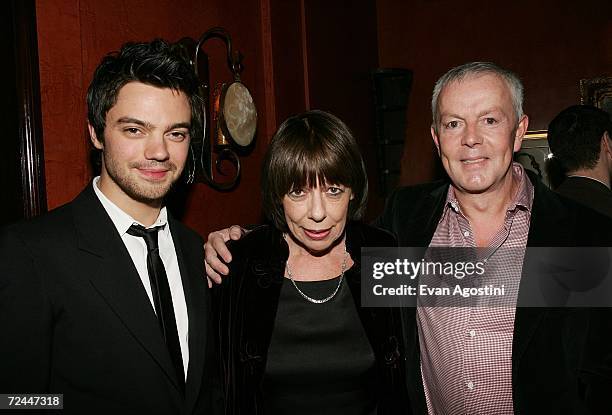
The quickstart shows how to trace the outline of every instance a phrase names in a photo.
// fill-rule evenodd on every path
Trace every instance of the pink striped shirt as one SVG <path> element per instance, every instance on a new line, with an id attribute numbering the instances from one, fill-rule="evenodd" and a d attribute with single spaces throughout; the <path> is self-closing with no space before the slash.
<path id="1" fill-rule="evenodd" d="M 422 375 L 429 414 L 449 415 L 460 414 L 513 414 L 512 387 L 512 346 L 516 297 L 513 297 L 512 306 L 496 307 L 417 307 L 417 318 L 421 355 Z M 504 225 L 493 238 L 490 247 L 494 253 L 488 260 L 496 284 L 506 283 L 509 292 L 518 292 L 524 253 L 527 241 L 534 190 L 521 165 L 515 162 L 512 168 L 514 179 L 519 183 L 518 190 L 507 211 Z M 448 192 L 444 210 L 429 247 L 475 247 L 475 239 L 469 222 L 462 212 L 451 185 Z"/>

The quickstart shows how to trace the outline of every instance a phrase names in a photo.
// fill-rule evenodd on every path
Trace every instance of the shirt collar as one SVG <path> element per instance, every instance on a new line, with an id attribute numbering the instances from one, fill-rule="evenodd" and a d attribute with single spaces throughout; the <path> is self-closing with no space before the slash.
<path id="1" fill-rule="evenodd" d="M 532 184 L 528 179 L 523 166 L 519 163 L 513 161 L 512 168 L 513 179 L 518 183 L 518 189 L 507 210 L 509 212 L 514 211 L 518 208 L 521 208 L 531 212 L 533 201 L 534 189 Z M 460 205 L 456 197 L 454 187 L 451 183 L 448 190 L 444 210 L 442 217 L 450 212 L 454 212 L 458 214 L 462 214 Z"/>
<path id="2" fill-rule="evenodd" d="M 534 188 L 532 184 L 528 178 L 524 168 L 520 163 L 513 162 L 512 169 L 514 179 L 519 182 L 518 188 L 513 200 L 508 209 L 508 211 L 512 211 L 519 207 L 526 210 L 531 213 L 531 209 L 533 204 Z"/>
<path id="3" fill-rule="evenodd" d="M 106 211 L 110 217 L 118 232 L 122 236 L 124 235 L 132 224 L 138 224 L 144 227 L 144 225 L 133 218 L 121 209 L 103 194 L 98 187 L 100 176 L 98 176 L 93 179 L 92 185 L 95 193 Z M 163 226 L 164 228 L 164 232 L 168 230 L 167 224 L 168 220 L 166 207 L 163 206 L 158 217 L 154 224 L 148 228 Z"/>

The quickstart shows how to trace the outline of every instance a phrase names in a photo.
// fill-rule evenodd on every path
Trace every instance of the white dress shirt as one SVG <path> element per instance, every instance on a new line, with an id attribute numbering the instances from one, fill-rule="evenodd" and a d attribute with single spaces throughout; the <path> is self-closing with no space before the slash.
<path id="1" fill-rule="evenodd" d="M 189 359 L 188 338 L 188 315 L 185 297 L 175 248 L 167 219 L 167 209 L 163 206 L 155 223 L 149 227 L 164 226 L 158 233 L 159 253 L 165 267 L 171 294 L 182 356 L 184 372 L 186 379 Z M 99 176 L 93 179 L 94 192 L 110 217 L 126 247 L 135 266 L 150 301 L 153 312 L 155 312 L 150 281 L 147 268 L 147 248 L 144 238 L 128 234 L 127 231 L 133 223 L 144 226 L 122 210 L 104 195 L 98 187 Z"/>

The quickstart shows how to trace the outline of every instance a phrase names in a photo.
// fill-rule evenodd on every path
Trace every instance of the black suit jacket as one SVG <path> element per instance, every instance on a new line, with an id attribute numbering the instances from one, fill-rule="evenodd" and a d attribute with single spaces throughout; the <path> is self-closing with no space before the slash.
<path id="1" fill-rule="evenodd" d="M 576 176 L 569 176 L 554 190 L 558 193 L 577 202 L 587 206 L 611 218 L 612 218 L 612 190 L 607 187 L 602 183 L 594 179 Z"/>
<path id="2" fill-rule="evenodd" d="M 208 413 L 205 409 L 213 404 L 214 369 L 208 363 L 213 350 L 209 340 L 209 295 L 204 278 L 202 238 L 169 216 L 169 223 L 179 263 L 189 318 L 189 362 L 185 396 L 182 396 L 155 314 L 131 258 L 114 225 L 89 185 L 74 201 L 34 220 L 14 225 L 2 230 L 0 240 L 0 326 L 3 332 L 0 341 L 0 393 L 64 393 L 64 413 L 145 414 L 185 414 Z"/>
<path id="3" fill-rule="evenodd" d="M 532 308 L 520 307 L 516 309 L 512 357 L 512 377 L 514 408 L 516 414 L 549 413 L 553 414 L 612 413 L 612 402 L 608 399 L 612 386 L 612 316 L 609 309 Z M 527 247 L 612 246 L 612 221 L 592 210 L 555 194 L 528 172 L 529 177 L 535 188 Z M 442 214 L 449 184 L 441 182 L 397 189 L 389 199 L 382 215 L 375 224 L 392 232 L 398 237 L 400 246 L 425 247 L 429 245 Z M 408 382 L 421 382 L 419 346 L 415 312 L 414 308 L 404 310 L 407 355 L 413 358 L 407 362 Z M 426 411 L 423 395 L 411 396 L 412 401 L 421 403 L 421 413 Z M 523 275 L 519 292 L 519 303 L 526 293 L 524 288 L 527 281 Z"/>

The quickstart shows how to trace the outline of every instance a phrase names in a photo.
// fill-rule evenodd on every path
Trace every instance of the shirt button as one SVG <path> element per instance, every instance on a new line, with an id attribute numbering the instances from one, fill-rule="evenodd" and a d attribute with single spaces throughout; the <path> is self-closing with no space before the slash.
<path id="1" fill-rule="evenodd" d="M 476 333 L 476 331 L 474 330 L 470 330 L 469 332 L 469 336 L 471 337 L 475 337 Z"/>
<path id="2" fill-rule="evenodd" d="M 473 382 L 471 381 L 470 380 L 467 384 L 467 388 L 470 390 L 473 390 L 475 386 Z"/>
<path id="3" fill-rule="evenodd" d="M 463 235 L 465 236 L 463 237 L 468 237 L 470 236 L 470 232 L 468 231 L 464 231 Z"/>

